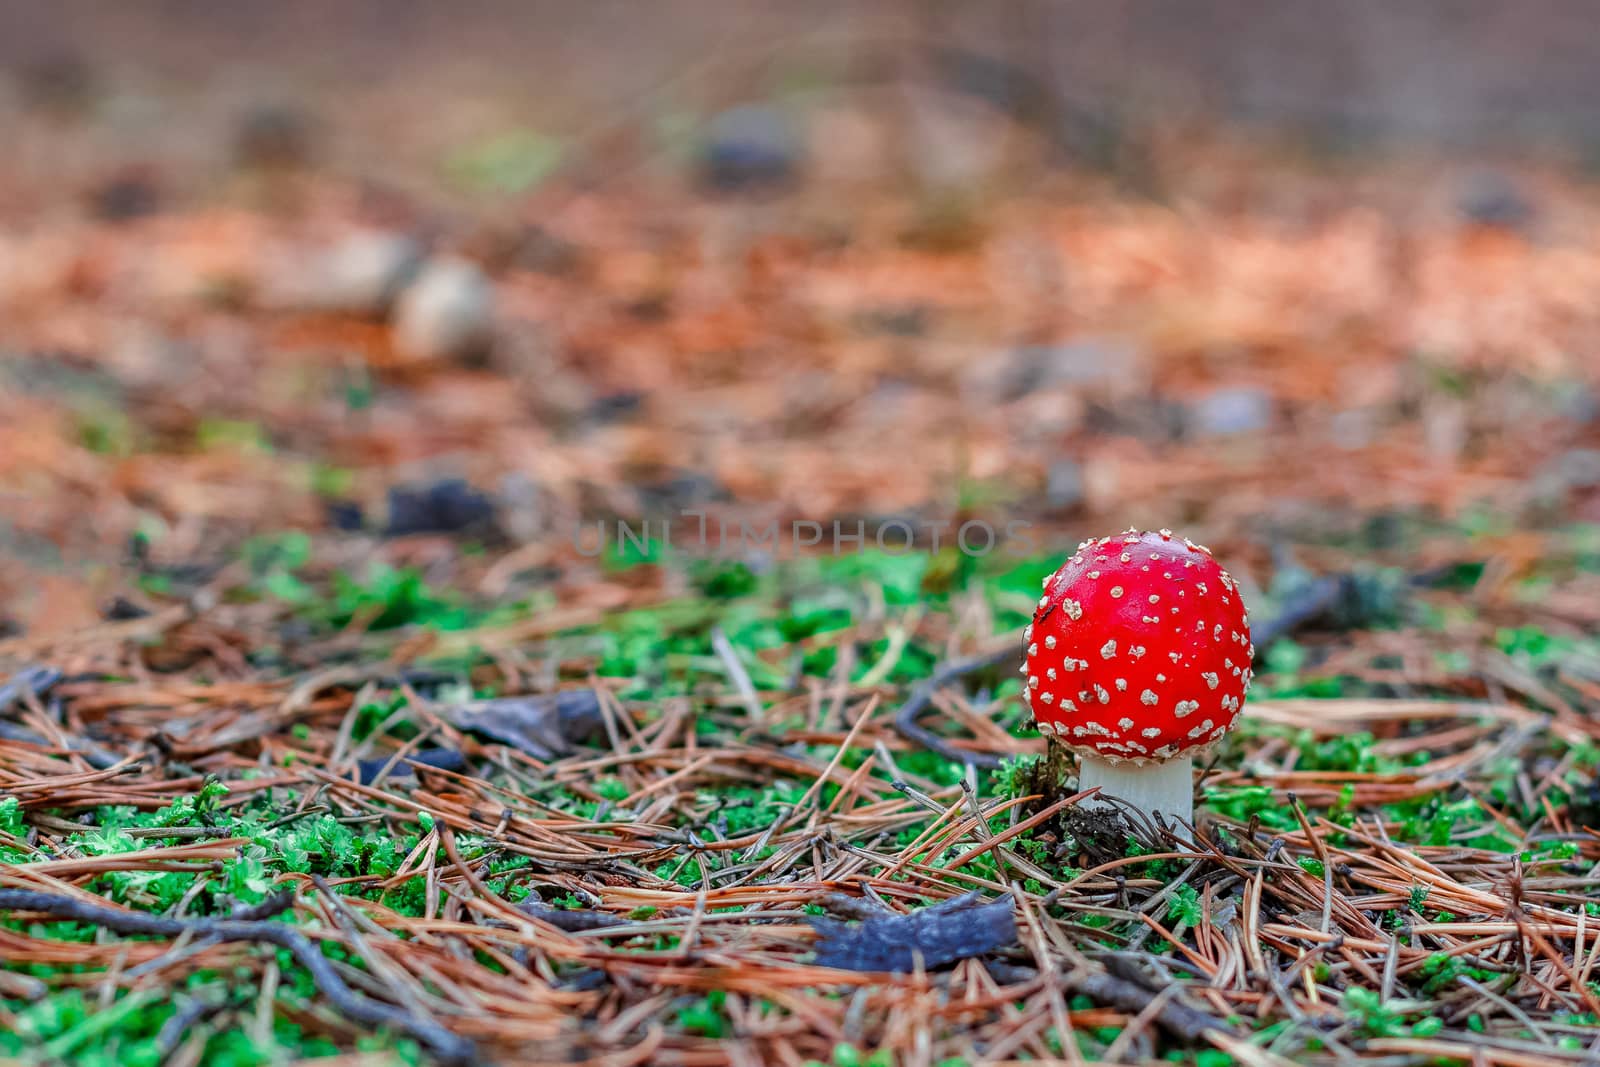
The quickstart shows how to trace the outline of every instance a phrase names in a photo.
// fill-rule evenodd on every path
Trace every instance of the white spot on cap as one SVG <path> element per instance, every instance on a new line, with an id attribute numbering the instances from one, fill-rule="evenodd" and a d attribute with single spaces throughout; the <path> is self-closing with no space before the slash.
<path id="1" fill-rule="evenodd" d="M 1041 693 L 1041 700 L 1048 705 L 1054 703 L 1054 694 L 1048 690 Z"/>
<path id="2" fill-rule="evenodd" d="M 1119 585 L 1117 586 L 1113 586 L 1109 594 L 1114 598 L 1121 598 L 1124 593 L 1123 587 Z"/>
<path id="3" fill-rule="evenodd" d="M 1158 695 L 1152 690 L 1147 688 L 1142 691 L 1140 698 L 1143 704 L 1149 706 L 1153 706 L 1157 704 L 1159 700 Z"/>
<path id="4" fill-rule="evenodd" d="M 1118 691 L 1127 691 L 1128 685 L 1126 678 L 1117 678 L 1115 681 L 1115 686 Z"/>
<path id="5" fill-rule="evenodd" d="M 1029 624 L 1024 631 L 1024 639 L 1031 641 L 1034 633 L 1034 628 L 1032 624 Z"/>
<path id="6" fill-rule="evenodd" d="M 1067 598 L 1063 602 L 1063 607 L 1068 616 L 1074 621 L 1079 620 L 1082 616 L 1081 602 Z"/>
<path id="7" fill-rule="evenodd" d="M 1174 664 L 1178 663 L 1181 659 L 1181 653 L 1177 651 L 1169 652 L 1169 657 Z"/>
<path id="8" fill-rule="evenodd" d="M 1124 716 L 1123 718 L 1119 719 L 1117 724 L 1120 729 L 1125 731 L 1133 728 L 1135 724 L 1133 719 Z"/>
<path id="9" fill-rule="evenodd" d="M 1151 604 L 1155 604 L 1159 603 L 1160 599 L 1159 594 L 1150 594 L 1147 601 Z"/>
<path id="10" fill-rule="evenodd" d="M 1103 659 L 1112 659 L 1116 654 L 1117 647 L 1115 639 L 1106 642 L 1100 649 L 1100 654 Z"/>
<path id="11" fill-rule="evenodd" d="M 1166 680 L 1166 676 L 1162 673 L 1158 673 L 1154 679 L 1159 683 L 1164 683 Z"/>
<path id="12" fill-rule="evenodd" d="M 1205 719 L 1196 727 L 1189 731 L 1188 736 L 1191 738 L 1197 738 L 1209 731 L 1213 728 L 1213 722 L 1209 719 Z"/>
<path id="13" fill-rule="evenodd" d="M 1129 655 L 1136 660 L 1141 659 L 1146 653 L 1146 649 L 1144 645 L 1133 646 L 1129 650 Z"/>
<path id="14" fill-rule="evenodd" d="M 1205 681 L 1210 689 L 1215 690 L 1219 683 L 1218 675 L 1214 672 L 1202 672 L 1201 676 Z"/>
<path id="15" fill-rule="evenodd" d="M 1185 701 L 1181 700 L 1175 705 L 1174 712 L 1175 717 L 1180 718 L 1184 718 L 1191 714 L 1199 709 L 1199 705 L 1198 701 L 1189 700 Z"/>
<path id="16" fill-rule="evenodd" d="M 1097 684 L 1093 687 L 1096 697 L 1102 705 L 1110 703 L 1110 694 L 1105 688 Z"/>
<path id="17" fill-rule="evenodd" d="M 1046 648 L 1053 650 L 1056 646 L 1056 638 L 1052 635 L 1046 635 L 1044 643 Z"/>
<path id="18" fill-rule="evenodd" d="M 1029 643 L 1027 651 L 1027 655 L 1030 657 L 1036 656 L 1038 652 L 1038 647 L 1037 643 Z"/>
<path id="19" fill-rule="evenodd" d="M 1053 667 L 1047 669 L 1046 674 L 1047 678 L 1053 681 L 1057 680 L 1057 670 Z"/>
<path id="20" fill-rule="evenodd" d="M 1141 731 L 1142 736 L 1152 739 L 1159 736 L 1162 732 L 1160 728 L 1156 727 L 1148 727 Z"/>
<path id="21" fill-rule="evenodd" d="M 1027 685 L 1031 689 L 1038 689 L 1041 680 L 1036 676 L 1029 676 Z"/>

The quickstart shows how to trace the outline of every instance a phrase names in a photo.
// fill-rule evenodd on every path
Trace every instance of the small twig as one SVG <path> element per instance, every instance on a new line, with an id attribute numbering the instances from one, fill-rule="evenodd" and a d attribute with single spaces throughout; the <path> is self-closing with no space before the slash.
<path id="1" fill-rule="evenodd" d="M 752 721 L 759 722 L 762 716 L 762 705 L 757 691 L 737 652 L 720 626 L 713 626 L 711 633 L 712 646 L 722 661 L 730 680 L 739 694 Z"/>
<path id="2" fill-rule="evenodd" d="M 1069 991 L 1081 994 L 1096 1002 L 1135 1016 L 1146 1008 L 1153 996 L 1152 991 L 1132 982 L 1102 973 L 1071 973 L 1063 976 L 1063 984 Z M 1199 1010 L 1174 1000 L 1164 1004 L 1155 1015 L 1155 1022 L 1173 1036 L 1192 1043 L 1203 1040 L 1212 1032 L 1227 1033 L 1227 1029 L 1221 1021 Z"/>
<path id="3" fill-rule="evenodd" d="M 957 748 L 919 724 L 918 718 L 930 703 L 934 695 L 945 686 L 967 675 L 1019 660 L 1019 646 L 1009 644 L 996 650 L 946 664 L 917 687 L 907 701 L 896 713 L 893 720 L 894 727 L 903 737 L 936 753 L 948 760 L 967 763 L 977 767 L 991 769 L 1000 766 L 1002 758 L 988 753 L 970 751 Z"/>

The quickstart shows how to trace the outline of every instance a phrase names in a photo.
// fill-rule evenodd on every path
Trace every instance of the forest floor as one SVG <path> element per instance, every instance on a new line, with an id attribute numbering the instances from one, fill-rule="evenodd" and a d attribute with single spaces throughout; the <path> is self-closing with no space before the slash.
<path id="1" fill-rule="evenodd" d="M 1584 171 L 1547 165 L 1471 173 L 1440 159 L 1330 155 L 1213 132 L 1151 140 L 1138 193 L 1101 174 L 1038 165 L 976 187 L 917 183 L 869 151 L 893 120 L 834 108 L 793 159 L 759 136 L 704 169 L 670 156 L 608 178 L 601 163 L 565 170 L 550 143 L 518 130 L 464 144 L 426 173 L 373 179 L 329 162 L 295 114 L 257 113 L 197 157 L 137 151 L 120 118 L 80 113 L 77 90 L 57 73 L 9 117 L 17 156 L 0 194 L 0 1057 L 81 1064 L 274 1064 L 342 1053 L 344 1062 L 932 1065 L 1028 1061 L 1588 1063 L 1600 1049 L 1600 363 L 1600 193 Z M 908 741 L 892 720 L 919 682 L 962 658 L 1016 646 L 1044 578 L 1082 538 L 1130 526 L 1170 527 L 1211 545 L 1267 628 L 1245 717 L 1197 782 L 1198 851 L 1165 839 L 1097 835 L 1060 796 L 1027 793 L 1026 762 L 1042 753 L 1010 664 L 952 679 L 922 717 L 946 751 Z"/>

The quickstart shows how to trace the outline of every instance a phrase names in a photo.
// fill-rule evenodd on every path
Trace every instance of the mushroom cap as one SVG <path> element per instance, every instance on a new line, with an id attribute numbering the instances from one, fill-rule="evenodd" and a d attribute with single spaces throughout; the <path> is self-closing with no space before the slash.
<path id="1" fill-rule="evenodd" d="M 1235 724 L 1252 679 L 1253 648 L 1246 609 L 1236 583 L 1205 548 L 1165 530 L 1153 533 L 1129 532 L 1085 542 L 1045 583 L 1045 590 L 1026 635 L 1025 694 L 1040 729 L 1073 750 L 1111 761 L 1158 762 L 1214 744 Z"/>

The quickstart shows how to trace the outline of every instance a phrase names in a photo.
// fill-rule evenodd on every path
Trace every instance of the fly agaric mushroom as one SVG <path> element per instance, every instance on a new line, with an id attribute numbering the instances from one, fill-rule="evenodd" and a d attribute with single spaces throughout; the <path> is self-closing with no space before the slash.
<path id="1" fill-rule="evenodd" d="M 1251 682 L 1253 653 L 1248 616 L 1237 585 L 1204 548 L 1169 532 L 1129 532 L 1086 542 L 1049 578 L 1026 636 L 1025 694 L 1041 732 L 1079 755 L 1079 789 L 1096 787 L 1150 816 L 1157 812 L 1171 821 L 1192 822 L 1192 761 L 1219 741 L 1235 723 Z"/>

